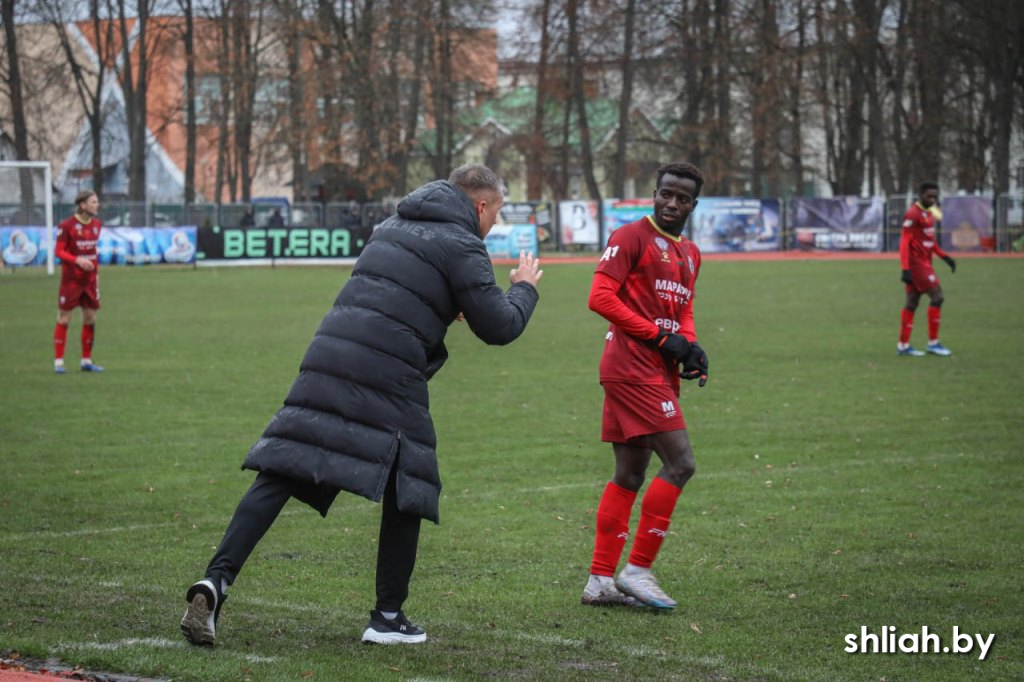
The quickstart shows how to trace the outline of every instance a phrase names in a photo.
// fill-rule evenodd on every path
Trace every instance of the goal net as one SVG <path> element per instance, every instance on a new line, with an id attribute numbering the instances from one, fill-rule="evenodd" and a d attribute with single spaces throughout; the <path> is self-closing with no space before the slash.
<path id="1" fill-rule="evenodd" d="M 43 161 L 0 161 L 0 244 L 3 266 L 14 267 L 46 264 L 48 274 L 54 274 L 54 231 L 51 163 Z"/>

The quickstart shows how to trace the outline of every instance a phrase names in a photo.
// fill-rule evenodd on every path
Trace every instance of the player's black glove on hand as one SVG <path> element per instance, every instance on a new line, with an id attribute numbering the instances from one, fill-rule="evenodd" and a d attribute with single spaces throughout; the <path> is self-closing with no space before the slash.
<path id="1" fill-rule="evenodd" d="M 910 270 L 901 270 L 901 276 L 900 278 L 903 283 L 908 284 L 913 284 L 913 281 Z"/>
<path id="2" fill-rule="evenodd" d="M 692 342 L 690 345 L 690 350 L 683 364 L 683 368 L 680 374 L 681 378 L 687 380 L 699 379 L 698 387 L 703 387 L 707 383 L 708 377 L 708 357 L 698 343 Z"/>
<path id="3" fill-rule="evenodd" d="M 683 362 L 690 350 L 690 344 L 686 338 L 677 334 L 660 331 L 657 336 L 647 341 L 648 345 L 656 349 L 665 357 L 677 363 Z"/>
<path id="4" fill-rule="evenodd" d="M 956 269 L 956 261 L 950 256 L 947 255 L 942 257 L 945 262 L 950 268 L 951 272 L 955 273 Z"/>

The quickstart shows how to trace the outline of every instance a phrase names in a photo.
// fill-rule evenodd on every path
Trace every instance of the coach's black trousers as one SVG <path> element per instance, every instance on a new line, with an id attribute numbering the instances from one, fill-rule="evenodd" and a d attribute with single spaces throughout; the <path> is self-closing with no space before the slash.
<path id="1" fill-rule="evenodd" d="M 275 520 L 287 501 L 294 495 L 295 487 L 303 484 L 281 476 L 260 472 L 252 485 L 242 498 L 230 522 L 220 545 L 206 570 L 206 577 L 218 584 L 221 579 L 232 585 L 251 553 Z M 376 608 L 383 611 L 399 611 L 408 595 L 408 586 L 415 564 L 421 520 L 419 516 L 402 513 L 398 510 L 395 477 L 396 468 L 393 467 L 383 497 L 376 572 Z"/>

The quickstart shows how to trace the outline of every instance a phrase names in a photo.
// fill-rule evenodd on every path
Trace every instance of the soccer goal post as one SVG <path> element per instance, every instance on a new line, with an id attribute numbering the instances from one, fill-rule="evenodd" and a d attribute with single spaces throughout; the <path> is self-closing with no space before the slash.
<path id="1" fill-rule="evenodd" d="M 42 243 L 45 247 L 47 272 L 51 276 L 55 271 L 53 203 L 53 190 L 51 164 L 47 161 L 0 161 L 0 223 L 2 227 L 12 226 L 24 228 L 42 228 Z"/>

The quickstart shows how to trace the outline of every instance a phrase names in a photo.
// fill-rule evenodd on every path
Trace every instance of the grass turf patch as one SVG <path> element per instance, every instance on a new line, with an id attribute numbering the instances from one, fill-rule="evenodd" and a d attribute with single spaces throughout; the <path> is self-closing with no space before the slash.
<path id="1" fill-rule="evenodd" d="M 237 467 L 290 386 L 307 343 L 349 272 L 346 268 L 212 269 L 105 268 L 95 356 L 109 371 L 99 375 L 77 372 L 79 315 L 73 318 L 65 377 L 50 369 L 57 280 L 28 270 L 0 277 L 4 427 L 0 448 L 0 649 L 102 670 L 176 679 L 780 679 L 1010 679 L 1022 677 L 1022 449 L 1020 406 L 1024 376 L 1017 350 L 1024 337 L 1024 313 L 1011 295 L 1024 290 L 1024 269 L 1017 260 L 974 259 L 943 279 L 946 296 L 942 336 L 953 357 L 897 358 L 894 351 L 903 291 L 891 261 L 706 262 L 697 286 L 696 327 L 712 366 L 708 387 L 685 384 L 681 398 L 699 468 L 681 499 L 655 570 L 665 590 L 681 603 L 674 614 L 584 608 L 578 602 L 589 564 L 596 503 L 612 468 L 611 447 L 598 441 L 601 394 L 596 371 L 606 325 L 586 308 L 591 265 L 547 266 L 538 309 L 524 337 L 506 348 L 486 347 L 460 323 L 449 334 L 450 361 L 430 384 L 442 475 L 441 526 L 425 525 L 407 613 L 429 633 L 425 647 L 365 647 L 358 641 L 372 605 L 378 508 L 362 499 L 342 494 L 326 520 L 293 500 L 257 549 L 230 593 L 213 650 L 189 648 L 178 632 L 186 587 L 200 575 L 252 474 Z M 952 645 L 952 630 L 997 635 L 989 654 L 846 654 L 844 637 L 865 627 L 919 633 L 924 625 Z M 926 322 L 922 303 L 913 342 L 922 347 Z"/>

